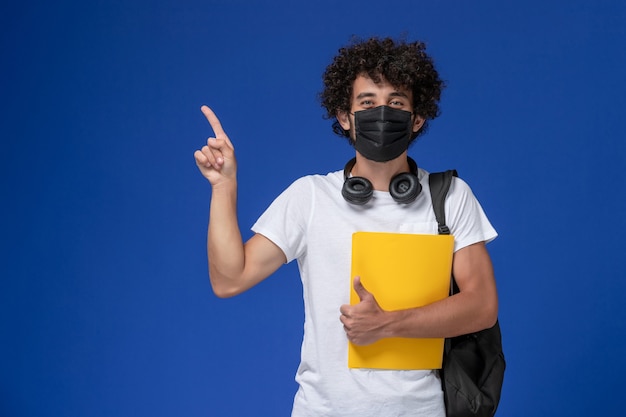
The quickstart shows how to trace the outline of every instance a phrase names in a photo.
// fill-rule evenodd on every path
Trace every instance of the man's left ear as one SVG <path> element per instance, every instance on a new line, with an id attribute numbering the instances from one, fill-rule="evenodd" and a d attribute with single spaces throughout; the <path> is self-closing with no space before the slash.
<path id="1" fill-rule="evenodd" d="M 412 129 L 414 133 L 419 131 L 422 127 L 424 125 L 425 119 L 419 115 L 416 115 L 413 124 L 413 129 Z"/>

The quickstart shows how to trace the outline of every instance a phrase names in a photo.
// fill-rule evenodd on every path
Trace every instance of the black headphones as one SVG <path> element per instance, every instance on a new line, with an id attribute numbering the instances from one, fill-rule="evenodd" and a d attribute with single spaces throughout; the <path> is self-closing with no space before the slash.
<path id="1" fill-rule="evenodd" d="M 406 172 L 395 175 L 391 180 L 389 186 L 389 193 L 396 202 L 404 204 L 408 204 L 415 200 L 420 193 L 422 188 L 417 175 L 417 164 L 412 158 L 408 157 L 407 160 L 410 168 L 410 172 Z M 346 201 L 353 204 L 360 205 L 365 205 L 371 198 L 374 192 L 372 182 L 363 177 L 350 177 L 350 173 L 356 162 L 356 158 L 352 158 L 346 165 L 344 169 L 344 183 L 342 189 L 342 195 Z"/>

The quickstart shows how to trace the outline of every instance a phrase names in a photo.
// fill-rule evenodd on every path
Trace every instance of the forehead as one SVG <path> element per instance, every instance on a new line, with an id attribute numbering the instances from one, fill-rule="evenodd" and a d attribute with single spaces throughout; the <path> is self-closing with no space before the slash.
<path id="1" fill-rule="evenodd" d="M 398 96 L 405 96 L 412 100 L 412 92 L 410 89 L 402 87 L 396 87 L 391 84 L 383 77 L 381 77 L 378 83 L 374 82 L 369 76 L 361 74 L 357 76 L 357 77 L 353 83 L 352 96 L 353 100 L 364 94 L 371 96 L 381 97 Z"/>

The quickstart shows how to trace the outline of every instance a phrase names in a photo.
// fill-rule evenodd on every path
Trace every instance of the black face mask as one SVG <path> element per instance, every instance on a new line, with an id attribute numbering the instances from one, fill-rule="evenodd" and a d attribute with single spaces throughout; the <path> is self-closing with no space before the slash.
<path id="1" fill-rule="evenodd" d="M 387 106 L 379 106 L 369 109 L 355 112 L 355 131 L 356 139 L 354 145 L 355 149 L 366 158 L 378 162 L 385 162 L 396 158 L 408 149 L 409 142 L 412 135 L 412 129 L 411 112 L 397 109 Z"/>

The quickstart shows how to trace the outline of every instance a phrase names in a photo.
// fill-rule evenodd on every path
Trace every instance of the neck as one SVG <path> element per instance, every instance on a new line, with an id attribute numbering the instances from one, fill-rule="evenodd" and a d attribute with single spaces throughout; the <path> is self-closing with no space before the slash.
<path id="1" fill-rule="evenodd" d="M 396 175 L 403 172 L 411 172 L 407 160 L 407 152 L 405 151 L 398 157 L 392 160 L 384 162 L 376 162 L 363 157 L 358 151 L 356 154 L 356 163 L 351 171 L 352 175 L 357 176 L 364 177 L 371 181 L 374 189 L 378 191 L 388 191 L 391 179 Z"/>

